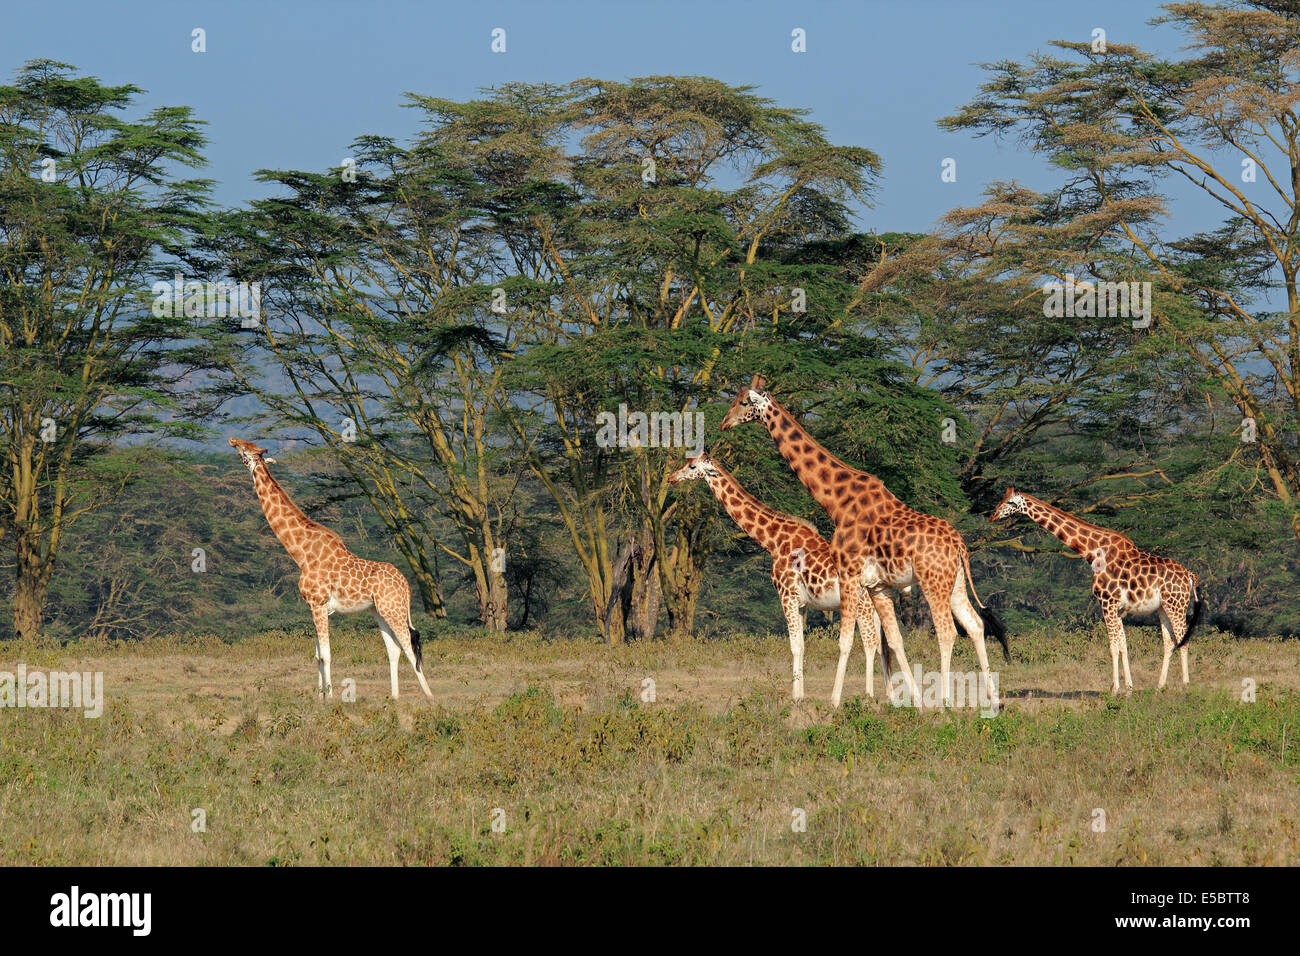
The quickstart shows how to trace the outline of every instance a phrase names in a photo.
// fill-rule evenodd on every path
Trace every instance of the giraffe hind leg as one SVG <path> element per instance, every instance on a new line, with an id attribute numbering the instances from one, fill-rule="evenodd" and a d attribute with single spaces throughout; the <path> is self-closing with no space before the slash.
<path id="1" fill-rule="evenodd" d="M 883 630 L 886 642 L 895 662 L 895 674 L 901 672 L 903 683 L 906 689 L 907 698 L 903 703 L 912 705 L 919 710 L 923 707 L 920 692 L 907 660 L 902 638 L 892 600 L 884 590 L 871 592 L 870 598 Z M 894 703 L 888 680 L 886 686 L 886 696 Z"/>
<path id="2" fill-rule="evenodd" d="M 427 698 L 434 699 L 422 669 L 422 642 L 417 631 L 409 625 L 410 615 L 410 595 L 405 579 L 400 577 L 399 584 L 375 600 L 376 613 L 380 620 L 381 631 L 387 628 L 386 638 L 391 636 L 400 652 L 404 654 L 413 670 L 421 690 Z M 394 698 L 398 697 L 396 658 L 391 666 L 391 691 Z"/>
<path id="3" fill-rule="evenodd" d="M 1188 649 L 1185 636 L 1190 629 L 1187 619 L 1187 609 L 1186 602 L 1171 601 L 1167 609 L 1162 605 L 1160 612 L 1162 632 L 1167 631 L 1168 637 L 1179 652 L 1182 680 L 1184 688 L 1189 684 L 1188 661 Z M 1171 647 L 1166 656 L 1171 656 Z"/>
<path id="4" fill-rule="evenodd" d="M 1162 604 L 1158 613 L 1162 642 L 1163 657 L 1158 684 L 1158 689 L 1163 689 L 1166 685 L 1169 667 L 1175 645 L 1172 623 L 1169 614 Z"/>
<path id="5" fill-rule="evenodd" d="M 977 613 L 967 597 L 964 571 L 959 570 L 952 594 L 951 608 L 957 624 L 968 634 L 975 648 L 987 701 L 994 704 L 996 697 L 996 691 L 990 670 L 984 633 L 984 622 L 982 617 Z"/>
<path id="6" fill-rule="evenodd" d="M 939 587 L 922 585 L 922 590 L 930 609 L 937 636 L 941 654 L 941 697 L 945 707 L 953 707 L 953 690 L 951 680 L 951 659 L 956 637 L 956 625 L 950 603 L 952 591 L 951 581 L 947 587 Z"/>
<path id="7" fill-rule="evenodd" d="M 395 636 L 387 623 L 383 618 L 376 615 L 384 642 L 389 663 L 390 681 L 390 694 L 393 699 L 399 699 L 398 665 L 401 654 L 401 650 Z"/>

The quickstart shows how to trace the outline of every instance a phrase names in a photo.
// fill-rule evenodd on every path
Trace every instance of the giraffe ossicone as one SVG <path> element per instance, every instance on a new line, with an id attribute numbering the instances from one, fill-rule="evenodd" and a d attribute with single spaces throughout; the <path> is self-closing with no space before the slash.
<path id="1" fill-rule="evenodd" d="M 410 614 L 410 588 L 405 576 L 392 564 L 365 560 L 350 553 L 337 533 L 307 518 L 270 474 L 266 465 L 274 462 L 259 445 L 232 436 L 228 440 L 252 475 L 257 496 L 271 529 L 300 568 L 299 592 L 310 608 L 317 635 L 318 687 L 323 699 L 332 696 L 331 665 L 328 618 L 331 613 L 351 614 L 371 611 L 377 620 L 389 657 L 391 697 L 398 698 L 398 662 L 403 653 L 414 670 L 422 692 L 431 700 L 433 696 L 422 670 L 422 650 L 419 632 L 414 628 Z"/>

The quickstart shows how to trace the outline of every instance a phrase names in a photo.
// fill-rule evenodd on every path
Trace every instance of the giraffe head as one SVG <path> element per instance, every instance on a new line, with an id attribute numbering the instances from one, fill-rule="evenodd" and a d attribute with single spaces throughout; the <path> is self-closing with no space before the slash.
<path id="1" fill-rule="evenodd" d="M 231 446 L 235 448 L 239 455 L 241 460 L 251 473 L 255 473 L 258 466 L 267 463 L 275 463 L 275 458 L 263 458 L 266 450 L 254 444 L 231 436 L 228 441 Z"/>
<path id="2" fill-rule="evenodd" d="M 732 402 L 719 428 L 725 431 L 737 425 L 752 421 L 760 420 L 772 402 L 766 391 L 766 380 L 764 376 L 755 374 L 749 386 L 743 388 Z"/>
<path id="3" fill-rule="evenodd" d="M 991 521 L 998 521 L 1016 514 L 1024 513 L 1026 509 L 1026 501 L 1023 496 L 1016 492 L 1013 487 L 1008 487 L 1004 497 L 991 516 Z"/>
<path id="4" fill-rule="evenodd" d="M 670 483 L 676 484 L 684 481 L 702 479 L 707 480 L 718 475 L 717 467 L 707 454 L 701 454 L 687 460 L 685 464 L 669 476 Z"/>

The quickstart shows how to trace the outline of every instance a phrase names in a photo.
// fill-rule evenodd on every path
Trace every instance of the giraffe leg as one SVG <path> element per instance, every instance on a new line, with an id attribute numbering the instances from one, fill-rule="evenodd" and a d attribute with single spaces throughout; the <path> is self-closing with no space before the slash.
<path id="1" fill-rule="evenodd" d="M 874 698 L 874 661 L 876 653 L 881 650 L 882 630 L 880 620 L 868 598 L 860 594 L 857 626 L 866 657 L 865 680 L 865 692 L 867 697 Z M 889 674 L 887 655 L 882 654 L 882 667 L 887 695 Z"/>
<path id="2" fill-rule="evenodd" d="M 1120 649 L 1125 640 L 1125 636 L 1119 614 L 1113 608 L 1103 608 L 1103 618 L 1106 626 L 1112 662 L 1112 684 L 1111 693 L 1117 695 L 1120 689 L 1119 674 L 1119 661 Z"/>
<path id="3" fill-rule="evenodd" d="M 943 596 L 939 597 L 933 585 L 929 587 L 923 585 L 922 589 L 928 603 L 936 630 L 941 654 L 941 672 L 942 699 L 945 707 L 953 707 L 953 690 L 951 682 L 950 668 L 951 658 L 956 638 L 956 628 L 950 603 L 951 587 L 943 589 Z"/>
<path id="4" fill-rule="evenodd" d="M 1169 667 L 1175 643 L 1170 616 L 1162 604 L 1158 613 L 1162 638 L 1163 658 L 1157 689 L 1163 689 L 1166 685 Z"/>
<path id="5" fill-rule="evenodd" d="M 312 607 L 313 620 L 317 634 L 318 688 L 323 700 L 332 696 L 332 687 L 330 669 L 330 649 L 328 620 L 329 614 L 328 605 L 317 605 Z"/>
<path id="6" fill-rule="evenodd" d="M 1187 619 L 1187 602 L 1171 602 L 1168 612 L 1171 636 L 1175 645 L 1179 644 L 1186 634 L 1188 626 Z M 1188 658 L 1188 648 L 1186 645 L 1179 647 L 1182 682 L 1185 688 L 1189 683 Z"/>
<path id="7" fill-rule="evenodd" d="M 401 651 L 396 639 L 391 630 L 383 618 L 378 618 L 381 632 L 385 645 L 389 662 L 390 674 L 390 695 L 395 700 L 399 698 L 398 666 L 401 655 Z"/>
<path id="8" fill-rule="evenodd" d="M 879 620 L 889 647 L 896 661 L 896 673 L 901 672 L 909 696 L 907 701 L 919 710 L 922 706 L 922 699 L 906 658 L 901 634 L 897 620 L 893 603 L 884 588 L 871 591 L 870 598 Z M 887 682 L 886 695 L 892 700 Z"/>
<path id="9" fill-rule="evenodd" d="M 421 664 L 416 657 L 409 634 L 399 634 L 399 641 L 406 657 L 413 669 L 418 683 L 422 692 L 428 699 L 432 700 L 434 696 L 423 673 Z"/>
<path id="10" fill-rule="evenodd" d="M 391 639 L 392 645 L 389 649 L 391 694 L 394 699 L 398 698 L 397 660 L 403 653 L 413 670 L 422 692 L 429 700 L 434 698 L 422 670 L 420 658 L 416 653 L 410 626 L 410 597 L 409 586 L 404 578 L 394 570 L 394 577 L 389 586 L 383 589 L 376 599 L 374 607 L 387 643 Z"/>
<path id="11" fill-rule="evenodd" d="M 1120 646 L 1122 665 L 1126 689 L 1131 692 L 1133 686 L 1133 682 L 1131 676 L 1129 662 L 1129 652 L 1126 631 L 1123 629 L 1121 620 L 1121 639 Z"/>
<path id="12" fill-rule="evenodd" d="M 996 705 L 996 690 L 991 679 L 984 633 L 983 621 L 970 603 L 966 591 L 966 583 L 964 571 L 959 570 L 952 596 L 951 608 L 954 615 L 970 637 L 974 645 L 986 694 L 986 699 L 992 704 Z"/>
<path id="13" fill-rule="evenodd" d="M 792 658 L 792 697 L 796 702 L 804 697 L 804 616 L 796 595 L 788 591 L 781 597 L 786 620 Z"/>
<path id="14" fill-rule="evenodd" d="M 860 572 L 852 573 L 846 562 L 840 569 L 841 617 L 840 624 L 839 655 L 832 697 L 832 706 L 836 708 L 840 706 L 848 658 L 851 651 L 858 612 L 857 606 L 861 589 L 860 580 Z"/>

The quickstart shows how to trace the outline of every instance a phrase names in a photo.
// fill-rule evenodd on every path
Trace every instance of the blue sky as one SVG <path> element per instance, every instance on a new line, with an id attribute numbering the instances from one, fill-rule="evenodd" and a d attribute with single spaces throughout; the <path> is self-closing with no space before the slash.
<path id="1" fill-rule="evenodd" d="M 752 84 L 782 105 L 806 107 L 836 143 L 869 147 L 881 155 L 885 166 L 875 208 L 865 212 L 859 226 L 880 231 L 926 229 L 953 206 L 976 204 L 986 181 L 1014 178 L 1040 188 L 1053 182 L 1046 167 L 1014 144 L 940 131 L 934 122 L 970 99 L 982 77 L 978 63 L 1022 57 L 1058 38 L 1088 40 L 1094 27 L 1105 28 L 1109 42 L 1136 42 L 1145 49 L 1173 54 L 1182 40 L 1172 28 L 1146 25 L 1159 10 L 1155 3 L 1097 0 L 1084 4 L 1006 0 L 995 5 L 937 0 L 906 2 L 643 2 L 639 0 L 428 3 L 360 0 L 353 2 L 88 2 L 15 3 L 6 10 L 0 41 L 0 70 L 7 81 L 22 63 L 37 56 L 62 60 L 109 83 L 132 83 L 147 90 L 141 106 L 188 105 L 208 124 L 208 176 L 218 181 L 216 200 L 232 206 L 267 193 L 251 176 L 258 167 L 322 170 L 340 165 L 353 138 L 365 132 L 407 139 L 418 117 L 401 105 L 407 91 L 465 100 L 483 87 L 514 80 L 564 82 L 583 76 L 618 79 L 651 74 L 705 74 L 736 84 Z M 940 165 L 945 156 L 957 159 L 957 183 L 940 182 Z M 791 52 L 791 30 L 806 30 L 807 53 Z M 206 30 L 207 53 L 191 52 L 191 30 Z M 506 29 L 506 53 L 491 52 L 491 31 Z"/>

